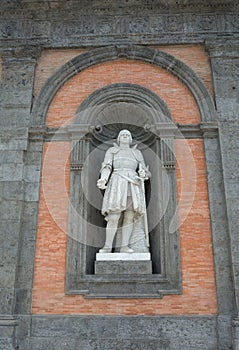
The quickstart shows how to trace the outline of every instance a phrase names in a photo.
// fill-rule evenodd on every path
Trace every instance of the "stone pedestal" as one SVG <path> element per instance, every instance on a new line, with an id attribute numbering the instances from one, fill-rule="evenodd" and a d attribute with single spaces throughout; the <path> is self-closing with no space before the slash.
<path id="1" fill-rule="evenodd" d="M 133 275 L 152 274 L 152 270 L 151 253 L 97 253 L 96 257 L 95 266 L 95 274 L 100 275 L 98 274 L 123 275 L 121 274 L 128 275 Z"/>

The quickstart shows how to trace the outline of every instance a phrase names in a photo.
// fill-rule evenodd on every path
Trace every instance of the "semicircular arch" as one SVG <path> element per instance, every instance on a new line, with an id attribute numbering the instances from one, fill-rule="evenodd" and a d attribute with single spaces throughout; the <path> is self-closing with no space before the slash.
<path id="1" fill-rule="evenodd" d="M 157 65 L 165 69 L 181 80 L 188 88 L 196 100 L 201 116 L 201 120 L 204 122 L 216 120 L 216 112 L 212 98 L 208 90 L 204 84 L 194 71 L 184 63 L 169 54 L 153 48 L 135 45 L 130 45 L 125 47 L 111 46 L 91 50 L 83 53 L 75 57 L 65 64 L 50 77 L 40 92 L 33 106 L 32 113 L 32 126 L 44 125 L 49 107 L 55 95 L 65 82 L 83 70 L 93 65 L 108 61 L 115 60 L 119 58 L 123 58 L 142 61 Z"/>

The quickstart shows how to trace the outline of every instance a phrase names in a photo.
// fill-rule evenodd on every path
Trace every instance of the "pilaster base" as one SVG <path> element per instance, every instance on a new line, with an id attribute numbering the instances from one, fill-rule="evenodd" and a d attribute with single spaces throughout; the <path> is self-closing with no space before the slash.
<path id="1" fill-rule="evenodd" d="M 233 341 L 233 350 L 239 350 L 239 318 L 237 318 L 232 320 L 232 325 Z"/>

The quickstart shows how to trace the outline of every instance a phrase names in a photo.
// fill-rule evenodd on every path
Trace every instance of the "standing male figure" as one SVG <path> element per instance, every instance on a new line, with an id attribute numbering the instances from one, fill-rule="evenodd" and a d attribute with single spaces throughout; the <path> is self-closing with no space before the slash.
<path id="1" fill-rule="evenodd" d="M 120 252 L 129 253 L 134 252 L 129 246 L 130 237 L 133 229 L 134 222 L 140 217 L 146 214 L 145 195 L 142 186 L 142 181 L 148 180 L 151 174 L 145 165 L 142 153 L 137 148 L 137 146 L 131 147 L 132 139 L 131 133 L 127 130 L 121 130 L 118 135 L 117 143 L 107 151 L 102 165 L 100 178 L 97 183 L 98 188 L 105 190 L 102 207 L 102 213 L 107 221 L 106 232 L 106 238 L 104 247 L 98 252 L 103 253 L 110 253 L 112 250 L 113 241 L 118 227 L 118 223 L 122 212 L 123 213 L 122 238 Z"/>

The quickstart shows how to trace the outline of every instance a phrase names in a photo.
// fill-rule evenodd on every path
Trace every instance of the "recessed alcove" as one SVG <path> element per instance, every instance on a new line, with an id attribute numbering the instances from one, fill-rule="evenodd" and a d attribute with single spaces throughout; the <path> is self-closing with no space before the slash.
<path id="1" fill-rule="evenodd" d="M 150 132 L 141 127 L 124 123 L 104 125 L 99 132 L 93 133 L 90 143 L 90 154 L 85 164 L 86 170 L 86 174 L 82 171 L 83 178 L 87 174 L 88 179 L 87 202 L 88 213 L 87 220 L 90 224 L 97 228 L 95 234 L 100 236 L 99 241 L 100 245 L 96 247 L 89 242 L 86 249 L 87 263 L 87 273 L 94 274 L 94 266 L 95 254 L 104 243 L 106 222 L 101 212 L 101 207 L 103 196 L 103 192 L 96 187 L 96 183 L 99 177 L 99 172 L 107 149 L 115 143 L 119 131 L 123 129 L 128 129 L 131 133 L 134 141 L 132 147 L 136 146 L 141 150 L 146 160 L 152 174 L 151 179 L 145 182 L 146 201 L 148 209 L 148 215 L 150 224 L 150 250 L 152 255 L 153 267 L 154 273 L 161 273 L 160 250 L 160 244 L 159 240 L 160 234 L 155 232 L 159 229 L 159 223 L 155 223 L 153 216 L 160 217 L 160 211 L 159 204 L 161 201 L 159 188 L 156 189 L 159 183 L 158 178 L 160 177 L 161 165 L 160 159 L 156 153 L 156 137 Z M 153 182 L 154 191 L 159 194 L 151 201 L 151 182 Z M 119 238 L 117 238 L 114 245 L 116 252 Z M 119 223 L 118 237 L 120 236 L 121 220 Z M 137 141 L 142 139 L 144 143 Z"/>
<path id="2" fill-rule="evenodd" d="M 71 186 L 69 214 L 69 234 L 67 250 L 66 292 L 72 294 L 83 294 L 87 297 L 160 297 L 166 293 L 180 293 L 181 286 L 178 231 L 169 233 L 169 226 L 176 209 L 176 183 L 175 166 L 173 146 L 174 142 L 174 126 L 171 120 L 171 115 L 165 103 L 160 98 L 144 87 L 130 84 L 113 84 L 96 91 L 87 98 L 79 107 L 76 114 L 74 137 L 72 141 L 71 172 Z M 96 254 L 103 245 L 105 237 L 105 222 L 101 212 L 103 194 L 96 185 L 102 163 L 106 150 L 114 144 L 118 134 L 121 129 L 127 129 L 132 133 L 133 141 L 132 146 L 137 145 L 143 154 L 146 163 L 149 167 L 152 174 L 151 179 L 145 185 L 150 243 L 150 250 L 152 258 L 152 273 L 143 275 L 94 275 L 94 265 Z M 81 130 L 86 130 L 85 134 Z"/>

